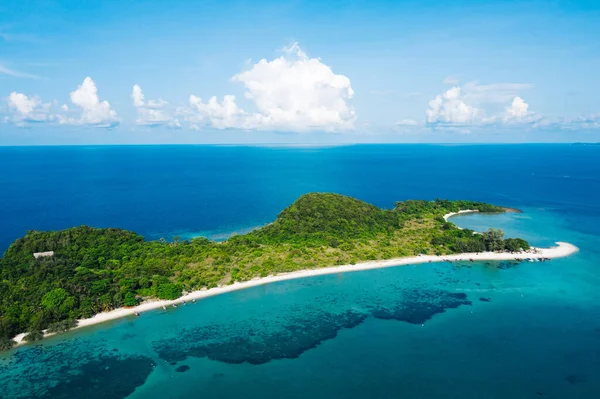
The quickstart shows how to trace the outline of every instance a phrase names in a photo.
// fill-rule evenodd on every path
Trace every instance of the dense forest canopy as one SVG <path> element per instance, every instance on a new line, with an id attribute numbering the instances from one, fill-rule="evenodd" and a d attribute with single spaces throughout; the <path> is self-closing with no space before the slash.
<path id="1" fill-rule="evenodd" d="M 30 332 L 28 339 L 38 339 L 40 330 L 63 331 L 73 326 L 73 320 L 89 317 L 97 313 L 124 306 L 133 306 L 146 297 L 175 299 L 184 292 L 288 271 L 423 254 L 449 254 L 454 253 L 529 249 L 528 243 L 521 239 L 504 239 L 501 231 L 494 229 L 479 235 L 468 229 L 462 230 L 443 219 L 444 214 L 468 209 L 486 212 L 504 212 L 503 208 L 479 202 L 438 200 L 396 202 L 394 209 L 385 210 L 356 199 L 336 194 L 311 193 L 304 195 L 280 213 L 273 223 L 244 235 L 235 235 L 220 244 L 201 237 L 184 241 L 145 241 L 143 237 L 133 232 L 114 228 L 102 229 L 84 226 L 58 231 L 28 231 L 26 236 L 15 241 L 0 259 L 0 348 L 11 347 L 10 338 L 21 332 Z M 33 253 L 53 250 L 54 256 L 34 258 Z"/>

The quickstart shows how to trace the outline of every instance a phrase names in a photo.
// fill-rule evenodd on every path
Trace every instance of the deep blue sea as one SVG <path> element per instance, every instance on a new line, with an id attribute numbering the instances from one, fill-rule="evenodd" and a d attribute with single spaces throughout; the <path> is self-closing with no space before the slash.
<path id="1" fill-rule="evenodd" d="M 541 263 L 505 264 L 428 264 L 324 276 L 283 282 L 214 297 L 176 309 L 159 310 L 70 333 L 0 355 L 0 399 L 15 398 L 323 398 L 600 398 L 600 146 L 544 145 L 367 145 L 331 147 L 141 146 L 108 147 L 0 147 L 0 251 L 29 229 L 60 229 L 82 224 L 135 230 L 149 239 L 202 236 L 218 239 L 268 223 L 301 194 L 314 191 L 344 193 L 389 209 L 396 200 L 445 198 L 481 200 L 524 210 L 522 214 L 456 216 L 454 223 L 477 230 L 500 226 L 509 236 L 522 236 L 539 247 L 566 240 L 580 247 L 580 252 L 568 258 Z"/>

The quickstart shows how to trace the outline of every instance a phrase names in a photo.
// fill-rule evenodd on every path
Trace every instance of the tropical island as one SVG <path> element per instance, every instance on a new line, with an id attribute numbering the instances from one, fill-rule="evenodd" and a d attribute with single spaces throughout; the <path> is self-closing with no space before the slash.
<path id="1" fill-rule="evenodd" d="M 8 349 L 16 343 L 12 339 L 19 334 L 27 341 L 39 340 L 46 334 L 66 331 L 76 326 L 93 324 L 101 312 L 113 312 L 115 318 L 164 305 L 185 295 L 189 298 L 208 296 L 218 286 L 223 292 L 273 281 L 328 273 L 433 261 L 469 259 L 455 254 L 466 254 L 477 259 L 519 259 L 524 251 L 531 251 L 529 243 L 519 238 L 504 238 L 502 231 L 494 229 L 481 233 L 459 228 L 447 220 L 447 215 L 467 211 L 501 213 L 512 209 L 474 201 L 412 200 L 397 202 L 393 209 L 382 209 L 351 197 L 326 193 L 311 193 L 302 196 L 280 213 L 274 222 L 243 235 L 235 235 L 220 243 L 203 238 L 148 241 L 134 232 L 113 228 L 76 227 L 60 231 L 30 231 L 11 245 L 0 260 L 0 349 Z M 572 246 L 566 250 L 552 256 L 563 256 L 577 249 Z"/>

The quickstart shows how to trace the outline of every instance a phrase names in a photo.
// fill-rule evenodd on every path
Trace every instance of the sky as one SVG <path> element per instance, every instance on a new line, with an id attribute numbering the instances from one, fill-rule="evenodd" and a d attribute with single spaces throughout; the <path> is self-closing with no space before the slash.
<path id="1" fill-rule="evenodd" d="M 138 1 L 18 1 L 0 0 L 0 145 L 141 144 L 376 143 L 598 142 L 600 133 L 600 1 L 443 1 L 439 0 L 303 1 L 268 0 Z"/>

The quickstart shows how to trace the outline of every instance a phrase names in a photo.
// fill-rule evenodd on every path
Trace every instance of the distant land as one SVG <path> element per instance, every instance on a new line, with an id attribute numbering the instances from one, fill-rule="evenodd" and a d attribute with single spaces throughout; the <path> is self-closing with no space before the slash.
<path id="1" fill-rule="evenodd" d="M 485 259 L 506 259 L 501 253 L 517 253 L 531 249 L 529 243 L 521 238 L 504 238 L 502 232 L 494 229 L 478 234 L 468 229 L 461 229 L 446 220 L 448 215 L 466 211 L 498 213 L 517 210 L 474 201 L 414 200 L 396 202 L 393 209 L 386 210 L 350 197 L 327 193 L 311 193 L 302 196 L 281 212 L 273 223 L 242 235 L 235 235 L 219 243 L 204 238 L 145 241 L 141 235 L 121 229 L 82 226 L 59 231 L 28 231 L 25 237 L 16 240 L 0 259 L 0 348 L 8 350 L 14 343 L 11 338 L 26 332 L 25 341 L 34 341 L 43 337 L 44 333 L 65 331 L 76 326 L 78 319 L 88 319 L 99 313 L 125 307 L 133 307 L 153 299 L 174 300 L 189 292 L 236 284 L 254 279 L 313 269 L 377 261 L 392 265 L 397 258 L 428 256 L 428 261 L 440 261 L 437 257 L 467 253 L 493 253 Z"/>

